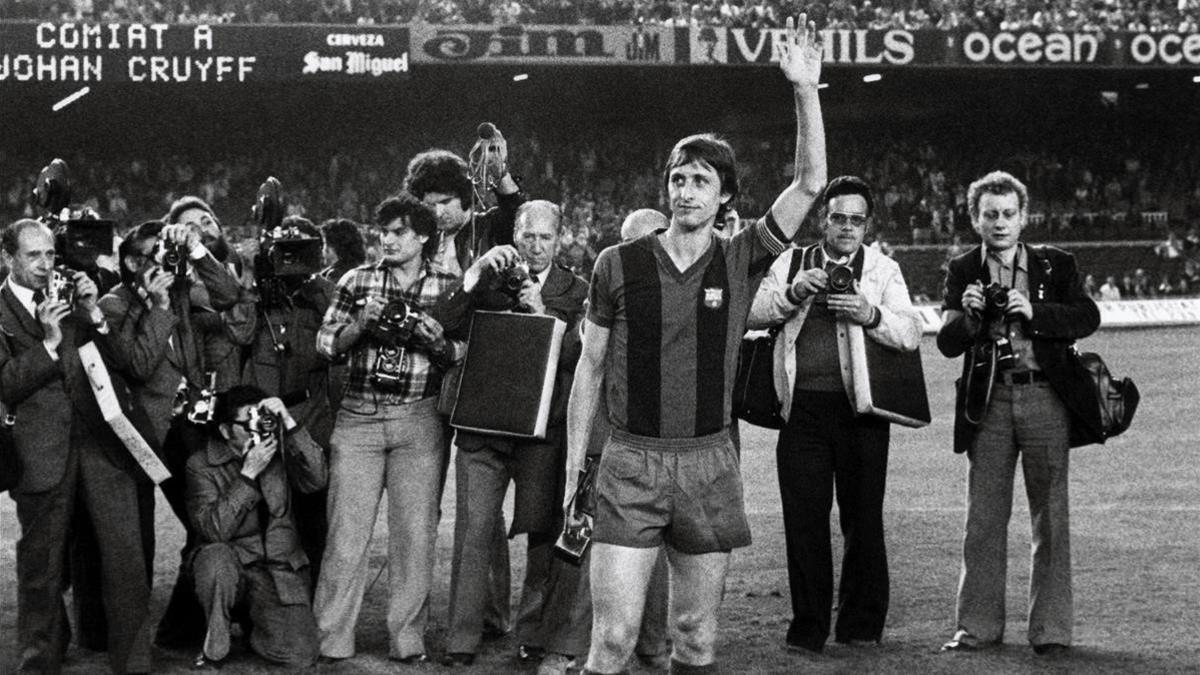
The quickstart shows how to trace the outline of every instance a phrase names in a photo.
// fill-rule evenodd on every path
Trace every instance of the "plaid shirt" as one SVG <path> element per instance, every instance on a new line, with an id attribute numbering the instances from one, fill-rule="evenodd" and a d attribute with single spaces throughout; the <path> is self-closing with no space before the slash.
<path id="1" fill-rule="evenodd" d="M 356 318 L 362 308 L 355 303 L 370 297 L 382 297 L 386 302 L 399 298 L 407 302 L 411 308 L 426 313 L 443 294 L 457 285 L 459 278 L 425 263 L 417 282 L 410 289 L 401 288 L 388 267 L 381 265 L 365 265 L 352 270 L 339 282 L 333 301 L 328 308 L 316 339 L 317 351 L 331 358 L 339 356 L 334 350 L 335 340 Z M 372 381 L 370 376 L 378 351 L 374 342 L 364 335 L 350 350 L 350 369 L 345 394 L 346 398 L 389 403 L 409 403 L 438 394 L 443 373 L 447 367 L 461 361 L 465 354 L 465 342 L 446 339 L 447 348 L 443 355 L 432 356 L 419 347 L 403 348 L 399 389 L 380 389 Z"/>

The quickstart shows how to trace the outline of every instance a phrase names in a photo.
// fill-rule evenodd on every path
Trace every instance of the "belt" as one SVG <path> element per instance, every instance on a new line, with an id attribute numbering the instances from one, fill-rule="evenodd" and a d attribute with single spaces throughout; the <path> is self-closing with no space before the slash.
<path id="1" fill-rule="evenodd" d="M 1045 375 L 1042 371 L 1004 371 L 997 374 L 996 380 L 1006 385 L 1022 385 L 1031 384 L 1037 382 L 1046 382 L 1048 381 Z"/>

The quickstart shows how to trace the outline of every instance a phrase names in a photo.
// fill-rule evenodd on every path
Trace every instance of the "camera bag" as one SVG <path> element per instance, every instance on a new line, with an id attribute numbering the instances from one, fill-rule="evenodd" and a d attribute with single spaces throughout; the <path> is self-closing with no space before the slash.
<path id="1" fill-rule="evenodd" d="M 1089 376 L 1092 387 L 1089 391 L 1095 398 L 1100 413 L 1102 437 L 1097 440 L 1102 445 L 1107 439 L 1122 434 L 1130 425 L 1140 401 L 1140 393 L 1134 382 L 1129 377 L 1119 378 L 1113 377 L 1103 359 L 1098 354 L 1090 352 L 1079 352 L 1073 349 L 1073 353 L 1078 364 Z M 1073 422 L 1070 437 L 1070 447 L 1076 447 L 1096 441 L 1093 434 L 1085 433 Z"/>
<path id="2" fill-rule="evenodd" d="M 743 338 L 739 353 L 739 359 L 732 397 L 732 416 L 763 428 L 780 429 L 784 423 L 774 382 L 774 350 L 776 337 L 782 330 L 782 324 L 765 331 L 752 331 Z M 793 249 L 787 280 L 789 286 L 804 260 L 798 249 Z"/>

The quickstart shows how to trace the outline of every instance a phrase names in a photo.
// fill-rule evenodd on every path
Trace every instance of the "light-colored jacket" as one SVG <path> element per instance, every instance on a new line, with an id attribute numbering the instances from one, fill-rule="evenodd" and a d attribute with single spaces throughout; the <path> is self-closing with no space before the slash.
<path id="1" fill-rule="evenodd" d="M 749 329 L 761 329 L 784 324 L 775 341 L 774 354 L 774 384 L 781 406 L 782 417 L 786 420 L 790 413 L 796 376 L 796 340 L 814 299 L 811 295 L 798 305 L 792 303 L 785 294 L 790 284 L 787 279 L 793 255 L 803 255 L 807 249 L 792 248 L 780 255 L 770 268 L 753 301 L 747 325 Z M 860 291 L 870 303 L 879 308 L 882 317 L 878 327 L 864 331 L 869 338 L 894 349 L 909 351 L 917 349 L 922 334 L 920 317 L 912 304 L 907 287 L 898 264 L 871 245 L 863 248 L 864 255 Z M 850 368 L 849 331 L 865 329 L 845 321 L 838 321 L 837 326 L 837 340 L 842 381 L 848 397 L 853 401 L 853 388 Z"/>

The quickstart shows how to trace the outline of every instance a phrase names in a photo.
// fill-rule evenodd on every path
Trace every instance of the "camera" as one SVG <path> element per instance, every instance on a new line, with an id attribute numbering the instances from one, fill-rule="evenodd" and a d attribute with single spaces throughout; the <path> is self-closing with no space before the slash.
<path id="1" fill-rule="evenodd" d="M 526 281 L 531 279 L 530 271 L 527 263 L 519 262 L 500 271 L 497 276 L 496 288 L 515 300 L 519 294 Z"/>
<path id="2" fill-rule="evenodd" d="M 851 267 L 843 265 L 837 265 L 828 271 L 828 281 L 825 289 L 827 293 L 840 294 L 853 293 L 854 272 Z"/>
<path id="3" fill-rule="evenodd" d="M 114 221 L 100 219 L 92 209 L 84 206 L 73 209 L 70 205 L 72 191 L 68 165 L 62 160 L 56 158 L 40 171 L 32 193 L 32 204 L 42 213 L 40 220 L 52 228 L 55 236 L 56 256 L 57 263 L 78 270 L 92 273 L 96 268 L 96 258 L 101 255 L 113 255 Z"/>
<path id="4" fill-rule="evenodd" d="M 380 316 L 368 328 L 369 333 L 380 346 L 397 349 L 408 345 L 412 338 L 416 327 L 420 320 L 419 312 L 411 309 L 403 299 L 398 298 L 389 301 L 385 306 Z"/>
<path id="5" fill-rule="evenodd" d="M 595 483 L 599 465 L 599 459 L 595 457 L 586 457 L 584 469 L 580 473 L 576 490 L 571 501 L 571 509 L 573 517 L 564 523 L 563 529 L 554 546 L 554 553 L 573 565 L 579 566 L 592 538 L 595 509 Z"/>
<path id="6" fill-rule="evenodd" d="M 216 371 L 206 371 L 207 384 L 201 391 L 198 399 L 192 403 L 186 415 L 187 420 L 193 424 L 202 425 L 208 424 L 212 421 L 215 410 L 216 400 Z"/>
<path id="7" fill-rule="evenodd" d="M 261 443 L 277 434 L 282 427 L 280 416 L 261 406 L 250 409 L 249 414 L 248 426 L 257 443 Z"/>
<path id="8" fill-rule="evenodd" d="M 371 374 L 371 379 L 374 384 L 385 390 L 399 389 L 403 370 L 403 350 L 400 346 L 392 347 L 383 346 L 379 348 Z"/>
<path id="9" fill-rule="evenodd" d="M 188 267 L 188 252 L 185 245 L 169 242 L 163 239 L 157 240 L 151 253 L 152 260 L 164 271 L 173 273 L 177 277 L 183 277 L 187 275 Z"/>
<path id="10" fill-rule="evenodd" d="M 48 302 L 60 302 L 69 306 L 74 304 L 76 293 L 76 286 L 73 280 L 74 271 L 64 266 L 58 266 L 53 269 L 46 291 L 46 298 Z"/>
<path id="11" fill-rule="evenodd" d="M 982 288 L 982 293 L 984 302 L 983 317 L 989 320 L 1001 318 L 1005 315 L 1008 304 L 1008 295 L 1009 289 L 996 282 L 993 282 Z"/>
<path id="12" fill-rule="evenodd" d="M 995 356 L 996 366 L 996 370 L 998 371 L 1011 369 L 1016 363 L 1016 359 L 1011 341 L 1005 337 L 1000 337 L 993 340 L 993 348 Z"/>

